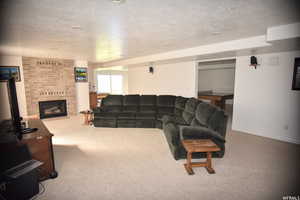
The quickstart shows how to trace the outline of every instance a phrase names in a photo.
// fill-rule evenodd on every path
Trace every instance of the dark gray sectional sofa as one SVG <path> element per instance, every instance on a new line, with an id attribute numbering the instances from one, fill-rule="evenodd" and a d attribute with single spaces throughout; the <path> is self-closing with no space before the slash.
<path id="1" fill-rule="evenodd" d="M 149 128 L 158 128 L 163 129 L 166 138 L 171 151 L 175 159 L 179 159 L 186 158 L 186 152 L 181 143 L 181 139 L 204 139 L 211 138 L 221 149 L 221 151 L 213 153 L 213 157 L 223 157 L 225 150 L 225 140 L 227 121 L 227 116 L 224 111 L 212 105 L 193 98 L 186 98 L 178 96 L 168 95 L 110 95 L 102 100 L 101 107 L 94 109 L 94 119 L 93 123 L 95 127 L 126 127 Z M 199 153 L 192 156 L 202 158 L 206 157 L 206 154 Z"/>

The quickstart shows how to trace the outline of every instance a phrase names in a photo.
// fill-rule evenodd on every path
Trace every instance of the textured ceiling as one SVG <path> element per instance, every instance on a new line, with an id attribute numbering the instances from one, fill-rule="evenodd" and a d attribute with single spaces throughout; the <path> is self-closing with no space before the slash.
<path id="1" fill-rule="evenodd" d="M 1 0 L 1 29 L 0 48 L 1 52 L 31 56 L 61 57 L 66 58 L 83 59 L 95 62 L 103 62 L 141 56 L 202 45 L 212 43 L 243 38 L 265 34 L 267 27 L 291 23 L 300 21 L 299 10 L 299 0 L 164 0 L 127 0 L 122 4 L 116 4 L 108 0 Z"/>

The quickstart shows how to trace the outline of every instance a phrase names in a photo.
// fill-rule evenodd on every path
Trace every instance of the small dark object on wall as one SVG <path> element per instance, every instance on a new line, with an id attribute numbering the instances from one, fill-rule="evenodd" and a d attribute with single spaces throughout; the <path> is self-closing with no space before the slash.
<path id="1" fill-rule="evenodd" d="M 295 57 L 294 68 L 293 77 L 292 90 L 300 90 L 300 57 L 296 58 Z"/>
<path id="2" fill-rule="evenodd" d="M 153 67 L 149 67 L 149 73 L 153 73 L 152 74 L 154 73 L 154 68 Z"/>
<path id="3" fill-rule="evenodd" d="M 250 66 L 254 66 L 255 70 L 258 64 L 257 61 L 257 58 L 255 56 L 251 56 L 250 59 Z"/>

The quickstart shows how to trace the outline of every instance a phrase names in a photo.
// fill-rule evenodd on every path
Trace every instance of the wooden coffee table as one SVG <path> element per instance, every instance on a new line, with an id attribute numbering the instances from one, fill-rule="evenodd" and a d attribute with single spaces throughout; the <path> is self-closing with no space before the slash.
<path id="1" fill-rule="evenodd" d="M 209 139 L 196 139 L 194 140 L 182 140 L 182 143 L 187 152 L 187 162 L 184 166 L 189 175 L 193 175 L 194 174 L 193 167 L 205 167 L 210 175 L 215 173 L 215 171 L 212 167 L 212 152 L 216 152 L 221 150 L 214 142 Z M 191 162 L 192 158 L 192 153 L 196 153 L 199 152 L 206 152 L 207 156 L 207 158 L 206 162 Z"/>

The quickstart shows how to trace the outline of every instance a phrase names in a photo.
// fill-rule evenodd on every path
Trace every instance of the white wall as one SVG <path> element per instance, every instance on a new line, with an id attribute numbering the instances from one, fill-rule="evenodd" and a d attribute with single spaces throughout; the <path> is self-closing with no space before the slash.
<path id="1" fill-rule="evenodd" d="M 76 89 L 77 107 L 77 112 L 90 109 L 89 98 L 89 82 L 76 82 Z M 75 67 L 84 67 L 88 68 L 88 62 L 86 61 L 79 60 L 75 60 Z"/>
<path id="2" fill-rule="evenodd" d="M 1 82 L 0 83 L 0 123 L 1 121 L 1 120 L 5 120 L 10 119 L 10 107 L 9 102 L 7 89 L 7 85 L 5 83 Z"/>
<path id="3" fill-rule="evenodd" d="M 20 82 L 16 82 L 16 86 L 18 102 L 20 115 L 25 118 L 27 115 L 26 98 L 25 94 L 24 79 L 23 73 L 22 58 L 21 56 L 0 56 L 0 65 L 3 66 L 19 66 L 20 70 L 21 81 Z M 10 109 L 7 94 L 7 90 L 6 83 L 4 82 L 0 82 L 0 100 L 1 104 L 0 109 L 0 116 L 1 120 L 2 118 L 6 119 L 10 118 Z"/>
<path id="4" fill-rule="evenodd" d="M 149 66 L 133 67 L 129 67 L 128 73 L 128 77 L 129 94 L 149 94 L 164 95 L 162 94 L 178 95 L 188 97 L 194 97 L 196 93 L 196 70 L 195 61 L 188 62 L 184 62 L 160 65 L 154 65 L 154 74 L 149 73 Z"/>
<path id="5" fill-rule="evenodd" d="M 95 92 L 96 90 L 96 86 L 94 78 L 94 69 L 93 65 L 89 64 L 88 69 L 88 74 L 89 90 L 91 92 Z"/>
<path id="6" fill-rule="evenodd" d="M 291 90 L 294 64 L 295 57 L 300 57 L 300 51 L 296 52 L 287 52 L 259 55 L 257 57 L 262 63 L 256 70 L 252 67 L 249 67 L 249 56 L 237 57 L 236 61 L 235 84 L 235 92 L 232 129 L 259 135 L 272 138 L 296 143 L 300 143 L 300 125 L 299 121 L 300 117 L 300 92 Z"/>

